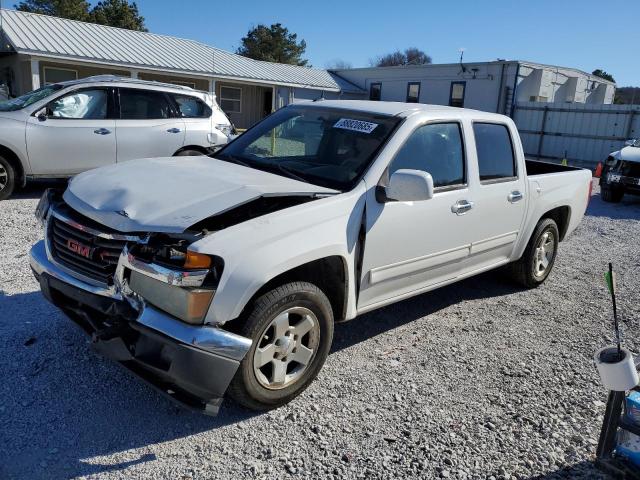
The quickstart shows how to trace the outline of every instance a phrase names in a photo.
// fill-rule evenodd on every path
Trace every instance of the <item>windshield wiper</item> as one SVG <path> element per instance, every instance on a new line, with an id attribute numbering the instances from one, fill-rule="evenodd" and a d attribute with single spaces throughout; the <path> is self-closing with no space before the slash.
<path id="1" fill-rule="evenodd" d="M 278 169 L 288 177 L 291 178 L 301 181 L 305 183 L 311 183 L 306 179 L 304 178 L 300 175 L 295 173 L 289 168 L 279 163 L 271 163 L 271 165 L 275 165 Z"/>
<path id="2" fill-rule="evenodd" d="M 217 157 L 213 157 L 225 161 L 229 161 L 229 162 L 238 164 L 249 168 L 253 168 L 250 164 L 243 160 L 235 156 L 229 154 L 225 154 Z"/>

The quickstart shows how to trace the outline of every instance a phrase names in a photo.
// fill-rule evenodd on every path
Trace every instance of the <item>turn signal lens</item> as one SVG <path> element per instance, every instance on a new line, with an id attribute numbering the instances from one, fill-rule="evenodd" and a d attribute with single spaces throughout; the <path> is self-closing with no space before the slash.
<path id="1" fill-rule="evenodd" d="M 198 252 L 187 251 L 184 266 L 184 268 L 191 269 L 207 269 L 211 267 L 211 259 L 208 255 L 197 253 Z"/>

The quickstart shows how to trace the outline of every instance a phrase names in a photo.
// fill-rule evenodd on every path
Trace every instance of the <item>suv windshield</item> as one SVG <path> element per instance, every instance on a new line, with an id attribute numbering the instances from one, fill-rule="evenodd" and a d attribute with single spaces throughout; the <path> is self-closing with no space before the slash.
<path id="1" fill-rule="evenodd" d="M 19 110 L 37 102 L 49 96 L 58 90 L 62 89 L 63 85 L 54 84 L 52 85 L 48 85 L 13 99 L 2 101 L 0 103 L 0 111 L 14 111 Z"/>
<path id="2" fill-rule="evenodd" d="M 381 147 L 401 120 L 397 117 L 340 109 L 298 105 L 281 109 L 239 137 L 216 154 L 215 158 L 236 163 L 326 187 L 344 191 L 353 188 Z"/>

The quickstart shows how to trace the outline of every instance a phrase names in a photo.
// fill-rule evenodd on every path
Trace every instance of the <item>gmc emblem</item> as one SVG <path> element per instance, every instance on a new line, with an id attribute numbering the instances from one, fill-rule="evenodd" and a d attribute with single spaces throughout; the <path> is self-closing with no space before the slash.
<path id="1" fill-rule="evenodd" d="M 68 239 L 66 245 L 69 250 L 77 254 L 86 258 L 91 258 L 91 248 L 76 241 L 72 239 Z"/>

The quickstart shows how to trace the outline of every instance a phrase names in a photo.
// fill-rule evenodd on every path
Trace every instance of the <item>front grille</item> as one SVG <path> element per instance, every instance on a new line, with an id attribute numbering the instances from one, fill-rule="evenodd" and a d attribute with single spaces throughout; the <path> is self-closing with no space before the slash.
<path id="1" fill-rule="evenodd" d="M 115 272 L 119 257 L 127 241 L 103 238 L 97 235 L 79 229 L 53 215 L 50 220 L 48 232 L 50 252 L 57 261 L 68 268 L 85 276 L 99 281 L 109 285 L 113 284 L 113 276 Z"/>

